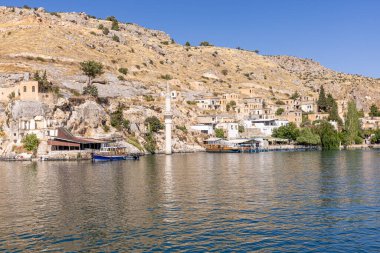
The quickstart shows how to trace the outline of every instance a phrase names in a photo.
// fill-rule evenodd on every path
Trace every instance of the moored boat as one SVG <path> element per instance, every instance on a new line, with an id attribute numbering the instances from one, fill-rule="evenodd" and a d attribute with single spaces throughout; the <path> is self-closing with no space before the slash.
<path id="1" fill-rule="evenodd" d="M 92 153 L 92 160 L 96 162 L 105 161 L 112 161 L 131 160 L 139 160 L 140 155 L 142 154 L 134 153 L 128 153 L 126 150 L 128 149 L 125 147 L 104 147 L 100 149 L 100 151 Z"/>

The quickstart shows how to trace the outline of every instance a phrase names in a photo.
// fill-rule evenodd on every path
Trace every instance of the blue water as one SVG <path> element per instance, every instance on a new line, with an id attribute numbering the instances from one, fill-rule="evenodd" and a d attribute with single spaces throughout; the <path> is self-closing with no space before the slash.
<path id="1" fill-rule="evenodd" d="M 167 156 L 147 156 L 138 161 L 129 161 L 94 164 L 90 162 L 57 162 L 19 163 L 1 162 L 0 167 L 0 252 L 33 252 L 37 251 L 56 252 L 123 252 L 170 251 L 193 252 L 215 251 L 312 252 L 380 252 L 380 152 L 374 151 L 317 152 L 284 152 L 252 154 L 210 154 L 204 153 Z"/>

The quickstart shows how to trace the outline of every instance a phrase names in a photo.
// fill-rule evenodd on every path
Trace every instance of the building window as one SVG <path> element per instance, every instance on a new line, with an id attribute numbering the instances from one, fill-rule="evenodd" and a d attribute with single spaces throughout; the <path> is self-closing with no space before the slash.
<path id="1" fill-rule="evenodd" d="M 35 86 L 32 86 L 32 92 L 35 92 Z"/>
<path id="2" fill-rule="evenodd" d="M 27 87 L 25 85 L 23 88 L 23 92 L 27 92 Z"/>

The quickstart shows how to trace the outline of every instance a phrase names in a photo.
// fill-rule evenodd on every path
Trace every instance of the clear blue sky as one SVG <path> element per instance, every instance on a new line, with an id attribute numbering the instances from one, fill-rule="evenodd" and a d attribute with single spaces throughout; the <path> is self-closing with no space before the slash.
<path id="1" fill-rule="evenodd" d="M 113 0 L 38 0 L 30 1 L 8 0 L 0 1 L 0 5 L 15 6 L 21 6 L 26 4 L 32 7 L 43 6 L 49 11 L 64 12 L 68 11 L 83 12 L 99 17 L 116 16 L 120 21 L 137 23 L 148 28 L 163 30 L 171 35 L 177 42 L 182 43 L 189 41 L 194 45 L 202 41 L 208 41 L 215 45 L 234 48 L 238 46 L 247 49 L 259 49 L 261 54 L 280 55 L 290 55 L 313 59 L 332 69 L 343 72 L 360 74 L 380 78 L 380 0 L 186 0 Z"/>

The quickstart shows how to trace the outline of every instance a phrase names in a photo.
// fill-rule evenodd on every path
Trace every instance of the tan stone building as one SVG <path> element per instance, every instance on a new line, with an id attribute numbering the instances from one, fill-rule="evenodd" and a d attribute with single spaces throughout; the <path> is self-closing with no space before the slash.
<path id="1" fill-rule="evenodd" d="M 22 82 L 21 82 L 17 85 L 13 86 L 3 87 L 0 88 L 0 101 L 1 101 L 5 102 L 9 100 L 10 96 L 12 96 L 12 93 L 15 99 L 19 99 L 25 101 L 39 101 L 40 99 L 38 88 L 38 82 L 36 81 L 24 81 Z"/>

